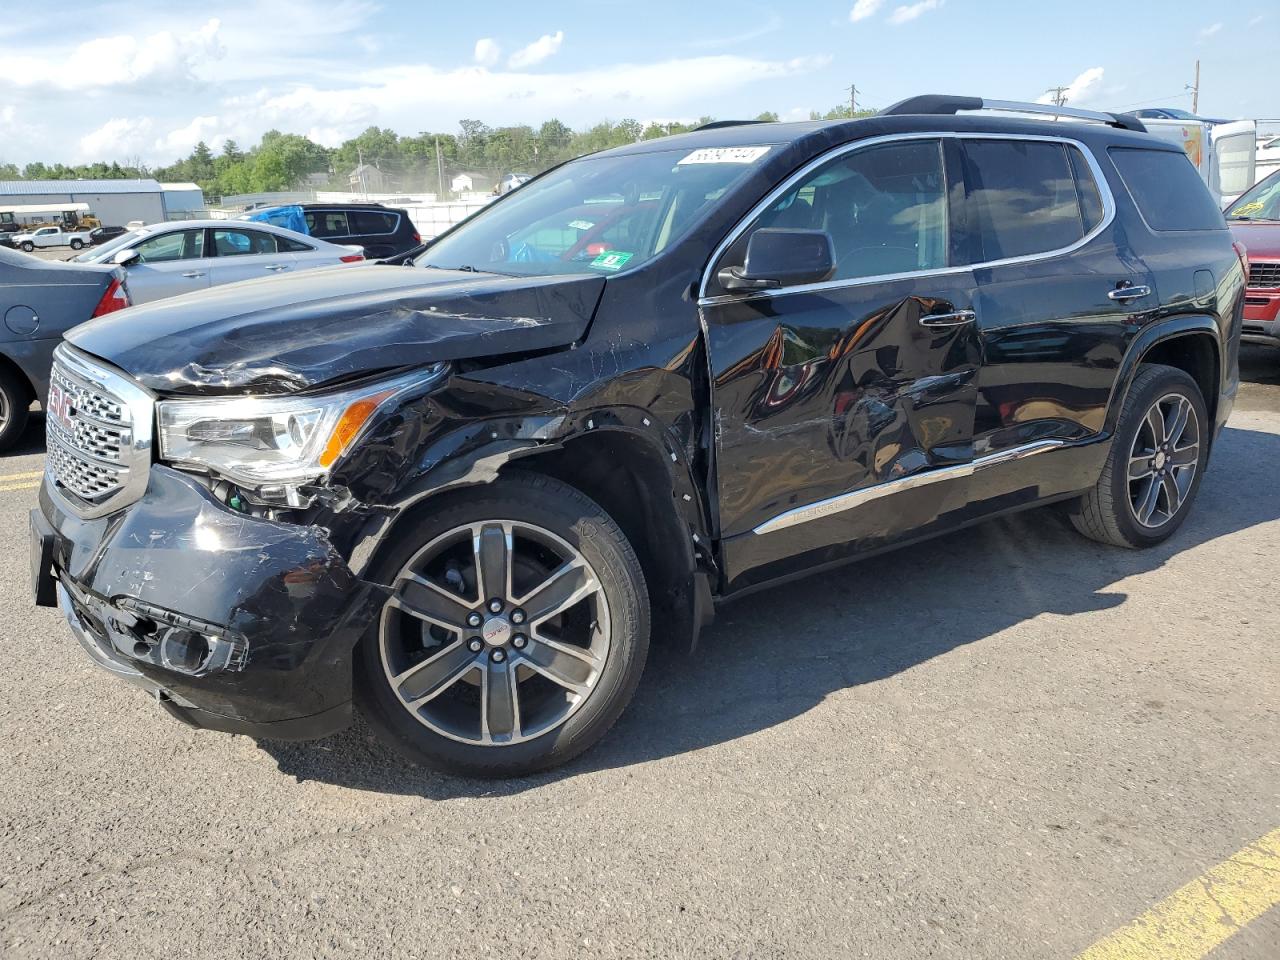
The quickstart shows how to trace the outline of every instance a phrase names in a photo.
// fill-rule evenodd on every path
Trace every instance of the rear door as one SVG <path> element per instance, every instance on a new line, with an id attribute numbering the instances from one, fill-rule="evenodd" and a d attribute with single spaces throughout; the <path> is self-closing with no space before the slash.
<path id="1" fill-rule="evenodd" d="M 205 231 L 201 229 L 169 231 L 147 237 L 131 247 L 139 257 L 127 266 L 126 285 L 132 303 L 137 304 L 166 298 L 207 288 L 210 284 L 210 263 L 205 250 Z"/>
<path id="2" fill-rule="evenodd" d="M 730 589 L 777 574 L 779 563 L 813 564 L 847 551 L 850 541 L 872 547 L 926 526 L 963 501 L 963 485 L 949 482 L 964 477 L 971 461 L 978 347 L 973 316 L 975 282 L 967 266 L 956 266 L 950 240 L 948 186 L 957 175 L 940 138 L 925 137 L 844 148 L 800 172 L 771 195 L 713 264 L 701 304 L 713 380 L 720 528 Z M 751 232 L 766 226 L 825 230 L 832 238 L 837 268 L 828 282 L 734 295 L 714 285 L 718 270 L 742 263 Z"/>
<path id="3" fill-rule="evenodd" d="M 245 280 L 278 275 L 290 271 L 295 263 L 293 254 L 280 251 L 274 234 L 246 227 L 210 228 L 213 261 L 211 282 L 214 286 Z"/>
<path id="4" fill-rule="evenodd" d="M 978 283 L 977 320 L 983 353 L 974 432 L 975 455 L 1015 458 L 1055 449 L 1051 441 L 1081 440 L 1102 431 L 1114 381 L 1128 342 L 1135 330 L 1154 314 L 1159 302 L 1150 270 L 1128 241 L 1129 229 L 1142 224 L 1117 224 L 1115 201 L 1095 157 L 1084 144 L 1047 137 L 972 136 L 962 139 L 971 260 Z M 994 488 L 988 491 L 993 497 L 1005 491 Z"/>

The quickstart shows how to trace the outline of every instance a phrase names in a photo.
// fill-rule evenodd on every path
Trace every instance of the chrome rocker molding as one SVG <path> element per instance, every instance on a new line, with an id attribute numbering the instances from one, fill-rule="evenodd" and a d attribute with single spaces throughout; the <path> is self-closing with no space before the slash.
<path id="1" fill-rule="evenodd" d="M 810 521 L 850 510 L 888 496 L 942 482 L 969 477 L 981 470 L 1011 462 L 1067 446 L 1067 441 L 1046 439 L 1019 446 L 978 458 L 969 463 L 958 464 L 921 472 L 840 495 L 787 511 L 768 520 L 753 529 L 753 534 L 762 535 L 779 531 Z"/>

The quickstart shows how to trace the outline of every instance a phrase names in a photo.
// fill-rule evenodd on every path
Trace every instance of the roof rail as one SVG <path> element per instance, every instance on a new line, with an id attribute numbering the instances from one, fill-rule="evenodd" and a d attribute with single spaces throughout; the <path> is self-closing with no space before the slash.
<path id="1" fill-rule="evenodd" d="M 1138 118 L 1130 114 L 1121 114 L 1087 110 L 1049 104 L 999 100 L 971 97 L 940 95 L 922 95 L 903 100 L 880 111 L 879 115 L 883 116 L 955 114 L 961 111 L 990 110 L 1040 114 L 1101 122 L 1117 128 L 1146 133 L 1146 128 Z"/>
<path id="2" fill-rule="evenodd" d="M 698 126 L 693 129 L 697 131 L 709 130 L 742 125 L 748 125 L 769 122 L 758 120 L 715 120 Z"/>

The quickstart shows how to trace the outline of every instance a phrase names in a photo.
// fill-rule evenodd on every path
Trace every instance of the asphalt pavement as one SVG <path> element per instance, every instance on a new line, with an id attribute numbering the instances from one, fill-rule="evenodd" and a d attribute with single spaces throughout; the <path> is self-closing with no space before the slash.
<path id="1" fill-rule="evenodd" d="M 774 590 L 726 607 L 694 657 L 663 655 L 651 662 L 634 704 L 605 742 L 565 769 L 503 784 L 454 779 L 405 765 L 359 727 L 323 742 L 286 745 L 188 729 L 89 663 L 53 611 L 30 606 L 26 522 L 43 456 L 38 421 L 23 448 L 0 461 L 0 789 L 0 956 L 7 958 L 577 957 L 1070 958 L 1188 888 L 1221 863 L 1240 865 L 1280 823 L 1280 483 L 1280 353 L 1246 348 L 1243 389 L 1188 522 L 1169 543 L 1144 553 L 1112 549 L 1080 539 L 1050 510 L 1037 510 Z M 1280 957 L 1280 910 L 1245 884 L 1256 919 L 1219 899 L 1214 958 Z"/>

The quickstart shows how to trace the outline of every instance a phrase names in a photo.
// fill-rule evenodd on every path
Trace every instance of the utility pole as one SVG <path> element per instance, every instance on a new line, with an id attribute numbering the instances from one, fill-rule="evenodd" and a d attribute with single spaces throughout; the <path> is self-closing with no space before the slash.
<path id="1" fill-rule="evenodd" d="M 437 202 L 445 200 L 443 177 L 443 167 L 439 136 L 435 136 L 435 148 L 438 178 L 438 185 Z"/>
<path id="2" fill-rule="evenodd" d="M 1200 87 L 1200 59 L 1195 60 L 1195 76 L 1194 85 L 1186 85 L 1185 89 L 1189 90 L 1193 93 L 1192 109 L 1192 113 L 1198 115 L 1198 102 Z"/>
<path id="3" fill-rule="evenodd" d="M 1067 100 L 1066 93 L 1068 87 L 1058 86 L 1056 87 L 1047 89 L 1045 92 L 1052 95 L 1052 101 L 1055 106 L 1061 107 L 1065 105 Z"/>
<path id="4" fill-rule="evenodd" d="M 851 84 L 849 88 L 850 94 L 850 101 L 851 119 L 855 117 L 857 112 L 856 99 L 858 92 L 856 85 Z"/>
<path id="5" fill-rule="evenodd" d="M 367 198 L 367 190 L 362 149 L 358 144 L 357 148 L 358 154 L 358 169 L 360 180 L 361 192 L 362 196 Z"/>

